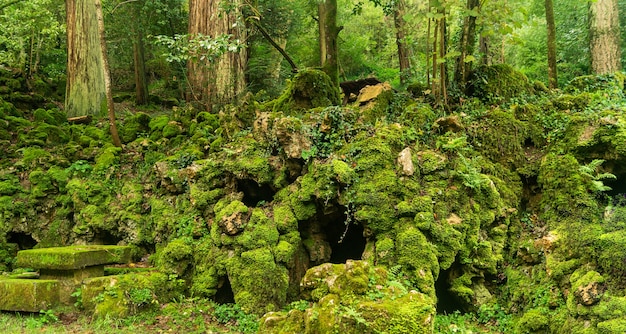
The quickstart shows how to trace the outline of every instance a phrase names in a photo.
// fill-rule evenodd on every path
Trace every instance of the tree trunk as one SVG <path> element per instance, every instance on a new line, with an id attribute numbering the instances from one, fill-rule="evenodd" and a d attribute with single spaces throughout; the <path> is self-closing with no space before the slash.
<path id="1" fill-rule="evenodd" d="M 404 16 L 406 12 L 405 0 L 399 0 L 395 2 L 394 17 L 394 23 L 396 30 L 396 40 L 398 55 L 400 75 L 400 80 L 402 84 L 406 83 L 411 74 L 410 57 L 410 50 L 407 44 L 406 37 L 406 23 L 404 19 Z"/>
<path id="2" fill-rule="evenodd" d="M 473 55 L 476 41 L 476 27 L 477 13 L 472 13 L 464 18 L 461 36 L 459 43 L 460 56 L 456 59 L 454 79 L 459 86 L 463 88 L 466 86 L 472 66 L 473 61 L 468 61 L 467 57 Z M 467 0 L 467 10 L 479 12 L 481 4 L 479 0 Z"/>
<path id="3" fill-rule="evenodd" d="M 318 4 L 319 28 L 320 39 L 319 43 L 320 47 L 321 66 L 323 71 L 330 77 L 335 86 L 339 87 L 338 44 L 337 45 L 338 35 L 341 29 L 341 28 L 337 26 L 337 0 L 323 0 Z"/>
<path id="4" fill-rule="evenodd" d="M 228 52 L 215 60 L 189 60 L 188 65 L 188 78 L 190 85 L 190 94 L 187 98 L 202 102 L 208 111 L 213 110 L 215 105 L 222 105 L 230 102 L 245 90 L 245 77 L 244 73 L 247 59 L 247 52 L 243 49 L 237 53 Z M 246 36 L 244 23 L 238 22 L 238 11 L 240 10 L 241 0 L 230 1 L 229 5 L 236 9 L 224 13 L 220 1 L 189 0 L 189 33 L 193 35 L 200 34 L 214 38 L 224 34 L 232 35 L 232 39 L 245 40 Z"/>
<path id="5" fill-rule="evenodd" d="M 67 76 L 65 107 L 67 117 L 86 116 L 84 115 L 104 116 L 106 110 L 105 85 L 102 53 L 96 13 L 95 0 L 66 0 L 67 45 L 68 49 Z"/>
<path id="6" fill-rule="evenodd" d="M 553 7 L 553 0 L 545 0 L 545 8 L 547 28 L 547 41 L 548 73 L 548 80 L 550 88 L 555 89 L 558 87 L 557 72 L 556 51 L 556 30 L 554 14 Z"/>
<path id="7" fill-rule="evenodd" d="M 117 131 L 113 97 L 111 85 L 110 72 L 108 61 L 104 25 L 101 2 L 100 0 L 96 0 L 94 5 L 96 13 L 97 21 L 102 62 L 102 71 L 104 75 L 104 79 L 106 96 L 106 103 L 110 126 L 110 131 L 114 145 L 121 148 L 121 142 Z"/>
<path id="8" fill-rule="evenodd" d="M 135 88 L 136 96 L 135 101 L 137 105 L 144 105 L 148 103 L 148 95 L 149 97 L 145 63 L 145 58 L 144 39 L 142 27 L 137 24 L 134 29 L 135 40 L 133 42 L 134 75 L 135 77 Z M 139 6 L 135 6 L 136 10 L 135 14 L 137 18 L 141 14 L 141 10 Z"/>
<path id="9" fill-rule="evenodd" d="M 616 72 L 621 70 L 621 58 L 620 39 L 619 18 L 617 0 L 599 0 L 593 1 L 589 4 L 589 28 L 591 61 L 591 65 L 593 73 L 598 74 L 604 74 Z"/>

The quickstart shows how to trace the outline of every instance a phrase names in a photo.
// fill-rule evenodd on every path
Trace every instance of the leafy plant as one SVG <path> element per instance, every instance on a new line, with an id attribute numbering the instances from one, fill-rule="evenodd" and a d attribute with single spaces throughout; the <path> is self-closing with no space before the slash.
<path id="1" fill-rule="evenodd" d="M 232 328 L 244 333 L 256 333 L 258 330 L 258 319 L 253 315 L 245 313 L 237 304 L 216 304 L 213 314 L 218 322 L 224 324 L 229 324 Z"/>
<path id="2" fill-rule="evenodd" d="M 592 191 L 599 192 L 609 191 L 613 188 L 604 185 L 603 180 L 610 179 L 615 179 L 617 178 L 614 174 L 610 173 L 599 173 L 598 170 L 604 161 L 605 160 L 599 159 L 595 159 L 588 164 L 579 166 L 579 172 L 583 175 L 591 179 Z"/>
<path id="3" fill-rule="evenodd" d="M 56 322 L 60 321 L 59 320 L 59 319 L 52 310 L 41 310 L 40 313 L 41 317 L 40 315 L 39 321 L 43 324 L 48 324 Z"/>

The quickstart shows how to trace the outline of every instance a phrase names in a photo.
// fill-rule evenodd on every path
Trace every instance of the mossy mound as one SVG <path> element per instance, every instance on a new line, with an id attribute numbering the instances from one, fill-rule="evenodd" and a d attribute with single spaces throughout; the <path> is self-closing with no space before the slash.
<path id="1" fill-rule="evenodd" d="M 340 104 L 339 88 L 333 86 L 331 79 L 323 71 L 310 69 L 301 71 L 294 77 L 285 90 L 278 99 L 269 103 L 274 111 L 280 111 L 288 115 L 295 114 L 304 110 L 321 107 L 326 107 Z"/>
<path id="2" fill-rule="evenodd" d="M 383 332 L 406 333 L 432 333 L 435 311 L 434 300 L 421 293 L 410 289 L 399 282 L 401 278 L 395 276 L 382 267 L 373 267 L 364 261 L 348 261 L 344 264 L 325 264 L 308 270 L 301 284 L 304 288 L 303 299 L 296 303 L 308 307 L 293 309 L 288 312 L 271 312 L 266 314 L 261 321 L 260 333 L 329 333 L 341 331 L 347 333 L 376 333 Z"/>
<path id="3" fill-rule="evenodd" d="M 505 64 L 490 65 L 482 65 L 473 70 L 470 76 L 468 88 L 468 94 L 473 97 L 477 97 L 486 103 L 496 104 L 509 101 L 513 98 L 526 95 L 530 95 L 534 93 L 534 86 L 523 73 L 519 72 L 509 65 Z"/>

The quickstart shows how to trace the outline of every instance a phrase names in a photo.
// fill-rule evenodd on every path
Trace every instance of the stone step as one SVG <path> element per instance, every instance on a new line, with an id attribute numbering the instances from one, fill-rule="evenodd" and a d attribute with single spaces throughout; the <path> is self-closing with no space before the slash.
<path id="1" fill-rule="evenodd" d="M 101 245 L 77 245 L 73 246 L 34 249 L 19 251 L 17 255 L 17 267 L 50 270 L 72 270 L 81 269 L 94 266 L 102 266 L 108 264 L 116 264 L 129 263 L 131 259 L 131 248 L 127 246 Z"/>

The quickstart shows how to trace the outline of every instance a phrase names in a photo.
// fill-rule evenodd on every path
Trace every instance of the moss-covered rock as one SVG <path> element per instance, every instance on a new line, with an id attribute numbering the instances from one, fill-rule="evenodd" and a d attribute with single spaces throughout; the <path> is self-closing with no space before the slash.
<path id="1" fill-rule="evenodd" d="M 476 68 L 470 75 L 468 91 L 470 96 L 477 97 L 487 103 L 497 103 L 509 101 L 511 99 L 526 94 L 530 94 L 534 93 L 534 88 L 525 75 L 506 64 L 498 64 L 489 66 L 483 65 Z"/>
<path id="2" fill-rule="evenodd" d="M 277 100 L 270 102 L 270 105 L 274 111 L 280 111 L 287 115 L 293 115 L 304 110 L 314 108 L 331 106 L 340 104 L 339 88 L 333 85 L 331 80 L 324 72 L 317 70 L 302 70 L 292 80 L 282 94 Z"/>
<path id="3" fill-rule="evenodd" d="M 409 290 L 396 280 L 395 276 L 389 273 L 383 267 L 373 267 L 363 261 L 348 261 L 343 265 L 326 264 L 309 269 L 301 284 L 304 288 L 302 296 L 306 300 L 312 302 L 306 310 L 292 310 L 288 312 L 272 312 L 265 315 L 261 321 L 260 331 L 267 333 L 285 333 L 295 329 L 303 333 L 329 333 L 339 331 L 349 333 L 374 333 L 383 332 L 406 333 L 431 333 L 433 329 L 434 311 L 433 300 L 414 290 Z"/>

